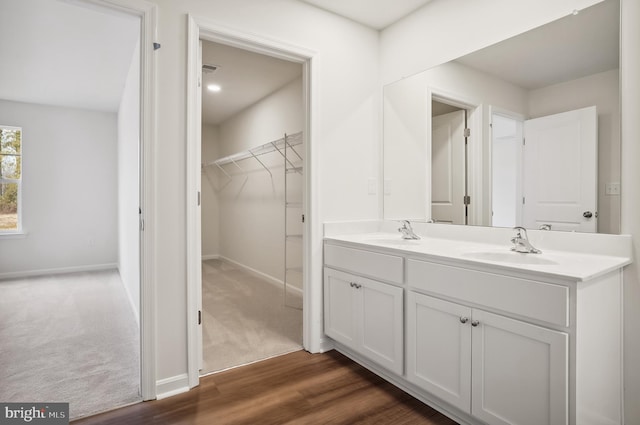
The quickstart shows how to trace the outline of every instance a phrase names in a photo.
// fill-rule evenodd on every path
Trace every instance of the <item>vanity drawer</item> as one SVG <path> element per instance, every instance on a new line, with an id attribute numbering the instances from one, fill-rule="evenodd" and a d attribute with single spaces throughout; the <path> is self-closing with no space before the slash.
<path id="1" fill-rule="evenodd" d="M 358 274 L 372 277 L 376 279 L 402 284 L 404 280 L 403 263 L 403 257 L 350 248 L 328 244 L 324 244 L 324 262 L 326 266 L 332 267 L 353 272 Z"/>
<path id="2" fill-rule="evenodd" d="M 569 288 L 562 286 L 531 280 L 511 277 L 464 269 L 416 260 L 408 260 L 408 282 L 411 287 L 418 289 L 472 303 L 563 326 L 569 326 Z"/>

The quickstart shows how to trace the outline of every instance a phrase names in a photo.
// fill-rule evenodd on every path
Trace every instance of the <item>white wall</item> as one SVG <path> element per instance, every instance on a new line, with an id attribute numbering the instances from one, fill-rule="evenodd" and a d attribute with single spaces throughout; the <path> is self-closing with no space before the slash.
<path id="1" fill-rule="evenodd" d="M 23 177 L 22 190 L 24 238 L 0 239 L 0 277 L 54 270 L 62 271 L 105 266 L 115 266 L 117 259 L 117 204 L 116 147 L 117 131 L 116 114 L 4 101 L 0 101 L 0 115 L 4 124 L 23 127 Z"/>
<path id="2" fill-rule="evenodd" d="M 316 118 L 313 125 L 318 156 L 313 159 L 320 184 L 318 193 L 312 193 L 312 201 L 319 206 L 319 214 L 311 218 L 314 234 L 319 236 L 322 222 L 326 220 L 378 218 L 378 196 L 367 194 L 368 179 L 378 175 L 378 132 L 380 88 L 378 73 L 378 32 L 296 0 L 212 0 L 205 2 L 197 0 L 153 0 L 158 6 L 158 41 L 163 46 L 155 54 L 157 61 L 157 135 L 156 165 L 158 170 L 154 186 L 157 194 L 156 217 L 157 234 L 156 275 L 158 322 L 157 380 L 179 377 L 187 372 L 186 251 L 186 168 L 186 97 L 187 13 L 206 17 L 226 27 L 291 44 L 317 52 L 317 97 L 313 99 Z M 310 298 L 321 305 L 321 277 L 318 273 L 310 289 Z M 321 241 L 317 239 L 312 251 L 314 266 L 319 272 L 322 250 Z M 322 327 L 322 316 L 316 314 L 310 324 L 320 334 Z"/>
<path id="3" fill-rule="evenodd" d="M 218 195 L 219 185 L 225 182 L 226 178 L 220 176 L 216 166 L 206 166 L 202 168 L 201 179 L 201 249 L 203 259 L 217 258 L 220 254 L 220 220 Z M 219 127 L 210 125 L 203 124 L 201 133 L 202 153 L 201 158 L 203 165 L 219 158 Z"/>
<path id="4" fill-rule="evenodd" d="M 280 154 L 275 152 L 259 157 L 269 168 L 271 175 L 255 159 L 249 159 L 239 162 L 244 172 L 231 165 L 225 166 L 226 171 L 233 175 L 233 181 L 220 177 L 224 184 L 219 192 L 220 210 L 220 247 L 222 256 L 266 275 L 278 281 L 283 281 L 284 253 L 284 160 Z M 224 156 L 262 145 L 282 138 L 285 133 L 293 134 L 301 131 L 304 125 L 302 79 L 300 77 L 220 125 L 220 153 Z"/>
<path id="5" fill-rule="evenodd" d="M 529 92 L 529 118 L 535 118 L 595 105 L 597 109 L 598 123 L 598 233 L 620 233 L 620 196 L 605 195 L 605 183 L 620 182 L 620 153 L 619 70 L 615 69 L 601 73 Z"/>
<path id="6" fill-rule="evenodd" d="M 140 51 L 138 42 L 134 51 L 118 112 L 117 172 L 118 176 L 118 267 L 121 279 L 136 317 L 139 323 L 140 297 L 140 249 L 139 226 L 139 153 L 140 131 L 139 107 L 140 79 Z"/>

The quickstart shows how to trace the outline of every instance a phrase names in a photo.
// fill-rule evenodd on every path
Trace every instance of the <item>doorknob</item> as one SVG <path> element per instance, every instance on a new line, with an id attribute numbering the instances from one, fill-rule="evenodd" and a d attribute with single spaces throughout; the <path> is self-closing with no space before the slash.
<path id="1" fill-rule="evenodd" d="M 593 214 L 591 211 L 586 211 L 584 212 L 583 213 L 583 217 L 586 218 L 592 218 Z"/>

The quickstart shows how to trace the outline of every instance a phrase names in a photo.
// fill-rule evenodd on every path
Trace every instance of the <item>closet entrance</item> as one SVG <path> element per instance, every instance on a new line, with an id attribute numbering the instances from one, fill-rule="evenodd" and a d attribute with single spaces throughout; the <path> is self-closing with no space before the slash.
<path id="1" fill-rule="evenodd" d="M 202 347 L 201 374 L 207 374 L 297 350 L 302 349 L 303 249 L 304 141 L 303 64 L 288 61 L 209 41 L 202 41 L 201 111 L 201 163 Z"/>

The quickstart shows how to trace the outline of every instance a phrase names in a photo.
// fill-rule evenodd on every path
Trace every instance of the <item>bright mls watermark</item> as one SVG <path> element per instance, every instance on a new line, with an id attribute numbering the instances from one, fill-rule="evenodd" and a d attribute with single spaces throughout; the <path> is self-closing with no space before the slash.
<path id="1" fill-rule="evenodd" d="M 0 425 L 32 424 L 37 425 L 69 425 L 69 403 L 0 403 Z"/>

